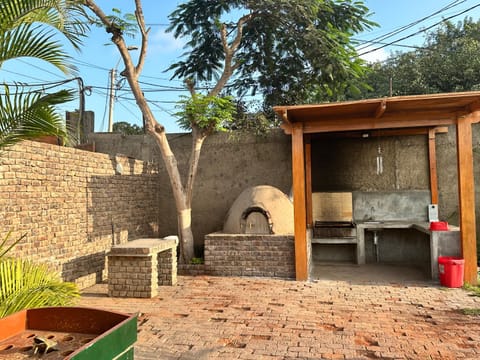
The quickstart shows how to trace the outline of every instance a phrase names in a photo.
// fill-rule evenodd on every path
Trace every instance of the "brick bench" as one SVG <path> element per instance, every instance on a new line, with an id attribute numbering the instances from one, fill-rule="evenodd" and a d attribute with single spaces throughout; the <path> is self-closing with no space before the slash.
<path id="1" fill-rule="evenodd" d="M 158 286 L 167 285 L 175 285 L 177 280 L 177 267 L 176 248 L 177 242 L 173 239 L 163 239 L 146 238 L 134 240 L 120 245 L 114 245 L 111 250 L 107 255 L 108 259 L 108 295 L 112 297 L 123 297 L 150 298 L 158 295 Z"/>

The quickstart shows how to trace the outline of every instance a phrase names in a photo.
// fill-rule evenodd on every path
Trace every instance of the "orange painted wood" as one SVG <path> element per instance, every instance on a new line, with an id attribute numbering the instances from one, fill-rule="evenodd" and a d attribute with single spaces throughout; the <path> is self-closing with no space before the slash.
<path id="1" fill-rule="evenodd" d="M 296 275 L 296 279 L 302 281 L 308 280 L 308 265 L 307 248 L 306 207 L 305 184 L 305 163 L 303 129 L 301 123 L 295 123 L 292 127 L 292 171 L 293 187 L 294 209 L 294 219 L 295 253 Z"/>
<path id="2" fill-rule="evenodd" d="M 438 204 L 438 181 L 437 172 L 436 149 L 436 141 L 435 137 L 436 132 L 435 129 L 430 129 L 428 137 L 429 151 L 430 184 L 431 198 L 431 204 Z"/>
<path id="3" fill-rule="evenodd" d="M 461 115 L 465 115 L 477 110 L 480 105 L 477 105 L 480 99 L 480 91 L 473 92 L 420 95 L 395 97 L 379 99 L 369 99 L 357 101 L 351 101 L 331 103 L 285 106 L 275 106 L 274 111 L 282 118 L 286 110 L 289 123 L 307 121 L 310 119 L 327 118 L 372 118 L 383 100 L 386 104 L 385 115 L 391 116 L 396 114 L 399 115 L 409 113 L 429 112 L 448 113 L 453 114 L 457 112 Z"/>
<path id="4" fill-rule="evenodd" d="M 429 135 L 429 132 L 432 128 L 436 134 L 448 133 L 448 127 L 444 126 L 438 127 L 430 127 L 408 128 L 393 129 L 373 130 L 366 131 L 344 132 L 323 133 L 311 134 L 310 135 L 313 139 L 324 138 L 372 138 L 377 137 L 398 136 L 421 135 Z M 287 134 L 291 134 L 291 132 L 284 132 Z"/>
<path id="5" fill-rule="evenodd" d="M 453 113 L 436 112 L 423 112 L 391 114 L 386 114 L 382 117 L 378 119 L 372 117 L 360 118 L 341 118 L 343 119 L 333 118 L 318 119 L 312 118 L 304 123 L 304 134 L 314 133 L 340 131 L 361 131 L 381 129 L 391 129 L 421 127 L 431 127 L 452 125 L 456 123 L 457 114 Z"/>
<path id="6" fill-rule="evenodd" d="M 457 146 L 458 168 L 458 181 L 459 201 L 460 227 L 462 251 L 462 255 L 465 261 L 464 277 L 464 281 L 471 284 L 477 284 L 477 262 L 476 239 L 475 206 L 475 193 L 474 182 L 473 159 L 471 121 L 470 117 L 460 117 L 457 122 Z"/>
<path id="7" fill-rule="evenodd" d="M 385 98 L 384 100 L 381 101 L 381 102 L 377 108 L 375 112 L 375 118 L 379 118 L 382 117 L 385 112 L 387 107 Z"/>
<path id="8" fill-rule="evenodd" d="M 306 181 L 306 205 L 307 227 L 312 228 L 313 224 L 312 189 L 312 172 L 311 149 L 311 140 L 309 136 L 307 136 L 305 146 L 305 169 L 306 175 L 305 173 Z"/>

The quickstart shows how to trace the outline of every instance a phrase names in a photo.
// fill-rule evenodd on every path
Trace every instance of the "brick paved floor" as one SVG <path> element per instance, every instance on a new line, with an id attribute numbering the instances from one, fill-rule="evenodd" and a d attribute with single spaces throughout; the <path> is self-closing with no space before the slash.
<path id="1" fill-rule="evenodd" d="M 79 305 L 130 313 L 140 312 L 138 338 L 135 351 L 135 360 L 164 359 L 373 359 L 480 359 L 480 317 L 464 315 L 460 310 L 466 308 L 480 308 L 480 298 L 471 296 L 465 290 L 440 288 L 433 283 L 393 283 L 381 282 L 371 283 L 325 280 L 305 282 L 258 278 L 228 278 L 203 276 L 195 277 L 180 276 L 177 286 L 161 288 L 161 295 L 152 299 L 130 299 L 108 298 L 106 285 L 97 285 L 84 291 Z"/>

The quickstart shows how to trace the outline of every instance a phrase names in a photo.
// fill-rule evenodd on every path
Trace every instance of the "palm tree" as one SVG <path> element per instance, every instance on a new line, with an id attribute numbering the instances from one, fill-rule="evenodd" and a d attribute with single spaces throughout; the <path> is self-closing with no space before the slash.
<path id="1" fill-rule="evenodd" d="M 24 259 L 8 258 L 2 258 L 0 261 L 0 318 L 24 309 L 52 306 L 63 306 L 72 304 L 79 295 L 79 292 L 75 284 L 62 281 L 59 275 L 51 270 L 46 264 L 37 264 Z"/>
<path id="2" fill-rule="evenodd" d="M 26 233 L 11 243 L 9 239 L 12 232 L 10 231 L 0 243 L 0 318 L 24 309 L 51 306 L 63 306 L 72 304 L 79 295 L 79 292 L 75 284 L 62 281 L 59 275 L 51 270 L 47 265 L 41 264 L 37 264 L 25 259 L 7 257 L 7 253 L 20 241 L 26 237 Z"/>
<path id="3" fill-rule="evenodd" d="M 87 22 L 82 21 L 87 17 L 79 0 L 7 0 L 0 3 L 0 70 L 3 62 L 11 59 L 23 57 L 31 57 L 45 61 L 53 65 L 66 74 L 73 73 L 75 69 L 70 63 L 71 58 L 65 51 L 59 39 L 54 36 L 59 34 L 68 40 L 76 50 L 80 47 L 82 38 L 88 30 Z M 11 91 L 10 86 L 3 84 L 3 93 L 0 97 L 0 150 L 21 140 L 34 138 L 43 135 L 52 135 L 67 139 L 67 132 L 62 119 L 55 111 L 55 105 L 72 100 L 74 95 L 70 92 L 65 90 L 45 95 L 38 93 L 22 92 L 20 86 L 15 86 L 15 91 Z"/>
<path id="4" fill-rule="evenodd" d="M 31 57 L 46 61 L 55 66 L 67 75 L 75 69 L 69 64 L 70 58 L 54 35 L 61 33 L 77 50 L 81 43 L 81 37 L 86 33 L 87 27 L 81 20 L 84 15 L 80 2 L 75 0 L 3 0 L 0 4 L 0 71 L 3 61 L 21 57 Z M 0 317 L 27 308 L 68 305 L 80 294 L 75 284 L 62 282 L 59 275 L 53 272 L 45 265 L 35 264 L 27 260 L 7 257 L 7 252 L 17 243 L 26 237 L 26 234 L 9 244 L 10 231 L 0 243 Z M 53 135 L 66 138 L 67 133 L 61 117 L 55 112 L 55 105 L 71 100 L 73 95 L 69 91 L 63 90 L 47 95 L 31 92 L 22 92 L 20 86 L 3 84 L 3 92 L 0 96 L 0 150 L 25 139 L 29 139 L 44 135 Z"/>

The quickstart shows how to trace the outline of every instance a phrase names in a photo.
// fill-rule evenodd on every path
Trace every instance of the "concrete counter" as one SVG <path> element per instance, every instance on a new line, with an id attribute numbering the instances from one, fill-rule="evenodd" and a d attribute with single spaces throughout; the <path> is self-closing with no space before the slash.
<path id="1" fill-rule="evenodd" d="M 438 278 L 438 256 L 461 256 L 460 233 L 460 229 L 455 226 L 449 226 L 449 231 L 431 231 L 429 222 L 401 221 L 392 221 L 369 221 L 357 223 L 357 260 L 358 264 L 366 264 L 365 253 L 365 231 L 380 231 L 386 229 L 413 229 L 425 234 L 425 239 L 429 239 L 430 259 L 430 274 L 433 280 Z"/>
<path id="2" fill-rule="evenodd" d="M 108 255 L 108 290 L 109 296 L 116 297 L 127 297 L 150 298 L 157 295 L 159 286 L 166 285 L 174 285 L 177 280 L 177 276 L 176 241 L 171 239 L 145 238 L 129 241 L 124 244 L 114 245 Z"/>

